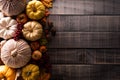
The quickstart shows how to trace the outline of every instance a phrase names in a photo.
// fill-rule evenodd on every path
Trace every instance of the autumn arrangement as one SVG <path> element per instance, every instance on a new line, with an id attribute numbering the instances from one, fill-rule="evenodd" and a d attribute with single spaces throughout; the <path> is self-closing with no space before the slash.
<path id="1" fill-rule="evenodd" d="M 49 17 L 50 11 L 49 13 L 49 8 L 52 8 L 52 5 L 53 1 L 51 0 L 0 0 L 0 80 L 49 80 L 51 76 L 51 65 L 49 60 L 49 56 L 47 46 L 50 41 L 52 36 L 55 36 L 56 32 L 52 22 L 50 22 Z"/>

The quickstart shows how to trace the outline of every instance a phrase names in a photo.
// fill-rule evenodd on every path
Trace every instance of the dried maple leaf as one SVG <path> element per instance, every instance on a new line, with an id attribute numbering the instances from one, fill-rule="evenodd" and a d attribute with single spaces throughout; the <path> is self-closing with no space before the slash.
<path id="1" fill-rule="evenodd" d="M 41 0 L 41 2 L 46 6 L 44 7 L 51 8 L 53 5 L 53 0 Z"/>

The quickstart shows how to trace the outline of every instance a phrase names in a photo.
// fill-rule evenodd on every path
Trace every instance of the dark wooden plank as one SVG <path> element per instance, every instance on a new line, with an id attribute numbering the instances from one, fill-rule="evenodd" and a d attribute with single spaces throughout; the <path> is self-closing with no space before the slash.
<path id="1" fill-rule="evenodd" d="M 53 8 L 51 10 L 51 14 L 84 14 L 84 0 L 55 0 L 53 4 Z"/>
<path id="2" fill-rule="evenodd" d="M 119 77 L 120 73 L 120 66 L 114 65 L 53 65 L 52 75 L 52 79 L 50 80 L 120 80 L 120 75 Z"/>
<path id="3" fill-rule="evenodd" d="M 105 13 L 103 14 L 115 14 L 114 9 L 115 9 L 114 5 L 116 5 L 114 2 L 114 0 L 104 0 L 104 5 Z M 116 6 L 116 8 L 117 8 L 117 7 Z M 118 8 L 119 8 L 119 7 L 118 6 Z"/>
<path id="4" fill-rule="evenodd" d="M 94 5 L 95 1 L 93 0 L 84 0 L 84 14 L 94 14 L 95 7 L 95 3 Z"/>
<path id="5" fill-rule="evenodd" d="M 95 14 L 104 14 L 105 10 L 104 9 L 104 0 L 94 0 L 94 4 Z M 99 10 L 98 11 L 98 9 L 99 9 Z"/>
<path id="6" fill-rule="evenodd" d="M 120 33 L 118 32 L 57 32 L 56 36 L 52 38 L 55 40 L 52 40 L 48 46 L 50 48 L 120 48 Z"/>
<path id="7" fill-rule="evenodd" d="M 114 0 L 114 4 L 115 2 L 114 7 L 114 14 L 120 14 L 120 0 Z"/>
<path id="8" fill-rule="evenodd" d="M 94 58 L 92 59 L 91 60 L 94 60 L 90 62 L 92 63 L 93 62 L 95 64 L 120 64 L 120 53 L 119 55 L 120 51 L 119 49 L 88 49 L 85 51 L 87 51 L 87 55 L 88 55 L 87 57 L 90 61 L 90 57 L 91 58 Z"/>
<path id="9" fill-rule="evenodd" d="M 120 24 L 120 16 L 69 16 L 65 15 L 67 16 L 50 16 L 49 19 L 53 22 L 55 27 L 56 27 L 57 32 L 115 32 L 120 31 L 120 26 L 119 28 Z"/>
<path id="10" fill-rule="evenodd" d="M 103 14 L 101 15 L 114 14 L 120 14 L 120 1 L 118 0 L 54 0 L 53 7 L 51 10 L 51 13 L 54 14 L 60 14 L 64 15 L 69 14 L 80 15 L 84 15 L 88 14 L 86 15 L 91 15 L 95 14 L 97 15 L 101 14 L 99 15 Z"/>
<path id="11" fill-rule="evenodd" d="M 120 64 L 120 50 L 118 49 L 49 49 L 48 54 L 49 52 L 51 62 L 54 64 Z"/>
<path id="12" fill-rule="evenodd" d="M 51 62 L 54 64 L 77 64 L 81 63 L 82 64 L 88 63 L 92 60 L 86 60 L 86 58 L 89 59 L 93 59 L 91 58 L 93 57 L 89 58 L 86 57 L 89 55 L 86 55 L 86 51 L 83 49 L 49 49 L 48 54 L 49 52 Z"/>

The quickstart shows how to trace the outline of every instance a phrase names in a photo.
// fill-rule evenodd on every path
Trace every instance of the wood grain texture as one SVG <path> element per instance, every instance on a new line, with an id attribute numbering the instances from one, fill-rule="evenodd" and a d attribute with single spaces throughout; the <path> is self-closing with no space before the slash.
<path id="1" fill-rule="evenodd" d="M 116 14 L 114 10 L 114 8 L 115 6 L 113 5 L 116 5 L 114 0 L 104 0 L 104 9 L 105 13 L 103 14 Z"/>
<path id="2" fill-rule="evenodd" d="M 100 14 L 105 15 L 109 15 L 114 14 L 114 15 L 118 14 L 116 15 L 120 14 L 120 1 L 118 0 L 54 0 L 53 8 L 51 9 L 51 13 L 57 15 L 55 14 L 60 14 L 64 15 L 68 14 L 81 15 L 102 15 Z"/>
<path id="3" fill-rule="evenodd" d="M 50 49 L 48 53 L 49 53 L 51 62 L 53 64 L 65 64 L 63 65 L 70 64 L 74 64 L 72 65 L 77 64 L 120 64 L 120 50 L 118 49 Z"/>
<path id="4" fill-rule="evenodd" d="M 57 32 L 116 32 L 120 31 L 120 26 L 119 28 L 120 24 L 120 16 L 79 16 L 65 15 L 67 16 L 59 15 L 55 15 L 57 16 L 51 15 L 49 18 L 53 23 L 56 28 Z"/>
<path id="5" fill-rule="evenodd" d="M 104 8 L 105 4 L 104 5 L 104 0 L 94 0 L 94 10 L 95 14 L 104 14 L 105 10 Z"/>
<path id="6" fill-rule="evenodd" d="M 50 11 L 51 11 L 51 14 L 49 18 L 53 23 L 56 28 L 57 32 L 56 36 L 51 39 L 53 39 L 49 44 L 48 46 L 49 50 L 48 52 L 50 56 L 50 59 L 53 65 L 52 72 L 52 79 L 50 80 L 120 80 L 120 51 L 120 4 L 120 0 L 54 0 L 53 7 Z"/>
<path id="7" fill-rule="evenodd" d="M 50 48 L 120 48 L 120 33 L 118 32 L 101 32 L 103 33 L 99 32 L 57 32 L 57 34 L 54 38 L 53 36 L 53 39 L 48 46 Z"/>
<path id="8" fill-rule="evenodd" d="M 48 52 L 50 56 L 51 63 L 56 64 L 74 64 L 72 65 L 76 64 L 80 64 L 78 63 L 85 64 L 90 62 L 87 62 L 92 60 L 91 59 L 94 59 L 91 57 L 90 60 L 86 57 L 88 56 L 85 50 L 83 49 L 49 49 L 49 52 Z"/>
<path id="9" fill-rule="evenodd" d="M 120 80 L 120 75 L 119 77 L 120 72 L 120 68 L 119 68 L 120 66 L 116 65 L 53 65 L 53 70 L 52 74 L 54 75 L 51 80 Z"/>
<path id="10" fill-rule="evenodd" d="M 120 4 L 120 0 L 114 0 L 115 4 L 114 5 L 114 14 L 117 13 L 115 14 L 120 14 L 119 11 L 120 13 L 120 6 L 119 8 Z"/>

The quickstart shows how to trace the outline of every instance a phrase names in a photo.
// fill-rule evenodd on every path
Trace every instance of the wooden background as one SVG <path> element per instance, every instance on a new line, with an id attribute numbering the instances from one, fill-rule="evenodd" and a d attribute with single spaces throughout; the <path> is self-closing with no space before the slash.
<path id="1" fill-rule="evenodd" d="M 49 53 L 52 65 L 53 65 L 52 72 L 52 79 L 50 80 L 120 80 L 120 29 L 120 0 L 54 0 L 53 4 L 53 8 L 50 10 L 51 14 L 49 18 L 53 22 L 55 27 L 56 27 L 57 32 L 56 36 L 52 38 L 52 40 L 49 45 Z"/>

